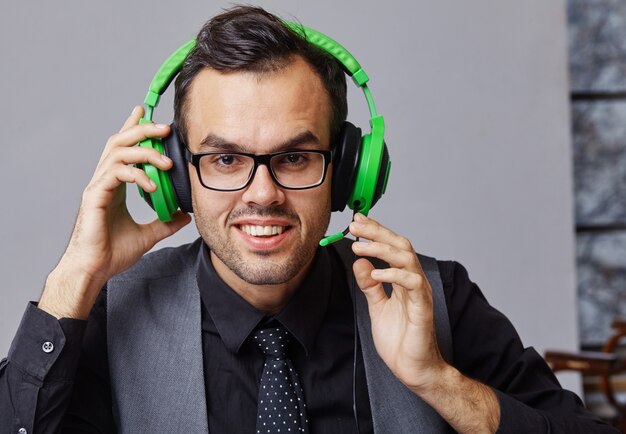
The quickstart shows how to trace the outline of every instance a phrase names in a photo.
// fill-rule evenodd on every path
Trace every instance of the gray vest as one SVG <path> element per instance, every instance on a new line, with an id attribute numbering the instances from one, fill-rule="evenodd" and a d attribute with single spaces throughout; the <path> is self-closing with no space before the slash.
<path id="1" fill-rule="evenodd" d="M 176 248 L 167 248 L 147 255 L 129 270 L 111 279 L 107 285 L 107 332 L 113 411 L 119 433 L 173 433 L 208 434 L 208 423 L 203 365 L 203 352 L 201 336 L 201 302 L 196 276 L 198 253 L 202 243 L 200 239 L 193 243 Z M 356 290 L 356 302 L 358 323 L 375 433 L 447 433 L 453 431 L 434 410 L 397 380 L 377 354 L 371 336 L 367 303 L 361 292 Z M 437 338 L 442 355 L 450 362 L 452 358 L 450 330 L 443 289 L 436 261 L 431 258 L 419 256 L 422 266 L 433 289 Z M 347 241 L 336 248 L 347 270 L 351 270 L 353 257 Z"/>

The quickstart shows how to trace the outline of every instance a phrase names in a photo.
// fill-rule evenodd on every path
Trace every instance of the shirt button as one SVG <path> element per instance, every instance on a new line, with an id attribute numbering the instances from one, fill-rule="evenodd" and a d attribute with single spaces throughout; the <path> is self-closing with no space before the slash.
<path id="1" fill-rule="evenodd" d="M 18 431 L 18 434 L 27 434 L 27 430 L 26 429 L 22 427 L 22 429 L 21 427 Z"/>
<path id="2" fill-rule="evenodd" d="M 53 351 L 54 347 L 53 343 L 48 341 L 47 341 L 42 345 L 42 349 L 45 353 L 49 353 Z M 25 430 L 24 433 L 21 433 L 21 431 L 20 430 L 20 434 L 24 434 L 27 432 Z"/>

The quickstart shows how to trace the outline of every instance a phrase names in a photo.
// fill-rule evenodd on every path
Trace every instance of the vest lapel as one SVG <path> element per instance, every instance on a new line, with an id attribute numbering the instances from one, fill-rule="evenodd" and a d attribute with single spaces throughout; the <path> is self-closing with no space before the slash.
<path id="1" fill-rule="evenodd" d="M 154 433 L 179 432 L 203 434 L 208 433 L 208 425 L 201 341 L 201 302 L 195 274 L 195 257 L 189 256 L 166 264 L 185 264 L 180 267 L 169 265 L 171 271 L 152 267 L 153 274 L 166 277 L 124 279 L 130 272 L 108 283 L 107 323 L 109 360 L 114 413 L 120 434 L 146 432 Z M 150 273 L 150 267 L 163 266 L 149 260 L 137 266 L 148 270 L 137 273 L 141 276 Z"/>
<path id="2" fill-rule="evenodd" d="M 450 426 L 426 403 L 400 382 L 392 373 L 377 353 L 373 341 L 367 301 L 362 292 L 357 288 L 355 295 L 357 322 L 372 413 L 373 425 L 375 433 L 412 434 L 440 434 L 454 432 Z M 451 362 L 451 343 L 449 323 L 441 279 L 436 261 L 431 258 L 419 256 L 420 261 L 433 291 L 436 333 L 441 353 L 447 361 Z M 339 242 L 334 245 L 344 265 L 348 278 L 352 277 L 352 265 L 354 258 L 349 242 Z M 386 268 L 387 264 L 369 257 L 377 268 Z M 386 293 L 391 294 L 391 286 L 385 284 Z"/>

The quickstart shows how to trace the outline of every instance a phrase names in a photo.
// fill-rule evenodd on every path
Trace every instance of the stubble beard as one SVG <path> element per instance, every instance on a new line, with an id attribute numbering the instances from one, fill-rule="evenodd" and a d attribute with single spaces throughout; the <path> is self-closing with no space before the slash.
<path id="1" fill-rule="evenodd" d="M 260 252 L 255 253 L 255 257 L 252 261 L 244 259 L 241 251 L 236 247 L 237 243 L 232 242 L 216 220 L 194 210 L 196 226 L 201 236 L 213 254 L 238 277 L 249 284 L 260 285 L 273 285 L 286 283 L 295 277 L 312 261 L 318 246 L 319 241 L 324 235 L 330 220 L 330 209 L 322 210 L 323 214 L 310 229 L 308 238 L 302 241 L 294 248 L 293 253 L 287 260 L 278 261 L 271 258 L 272 253 Z M 292 226 L 291 231 L 300 230 L 300 220 L 297 214 L 281 208 L 264 208 L 262 209 L 242 209 L 236 210 L 229 216 L 229 220 L 243 216 L 270 217 L 286 217 L 297 223 Z M 302 234 L 294 234 L 298 237 Z"/>

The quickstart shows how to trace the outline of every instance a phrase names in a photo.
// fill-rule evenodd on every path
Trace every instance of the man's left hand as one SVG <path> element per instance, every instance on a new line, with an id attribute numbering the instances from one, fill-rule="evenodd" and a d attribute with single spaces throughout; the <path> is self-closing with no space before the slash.
<path id="1" fill-rule="evenodd" d="M 377 352 L 396 377 L 434 409 L 459 433 L 495 433 L 500 423 L 500 406 L 494 391 L 489 387 L 462 375 L 458 370 L 444 361 L 438 349 L 434 324 L 432 290 L 411 243 L 370 218 L 357 214 L 350 228 L 351 234 L 371 242 L 355 242 L 352 246 L 356 255 L 374 257 L 389 263 L 389 268 L 377 270 L 368 259 L 361 258 L 355 262 L 353 268 L 357 283 L 366 296 L 372 327 L 372 335 Z M 383 283 L 391 283 L 393 290 L 390 297 L 384 292 Z"/>
<path id="2" fill-rule="evenodd" d="M 355 262 L 353 268 L 357 283 L 367 298 L 371 320 L 373 340 L 378 353 L 397 378 L 415 392 L 433 385 L 448 366 L 441 356 L 437 344 L 434 325 L 432 290 L 414 250 L 410 242 L 377 222 L 360 214 L 356 214 L 354 221 L 350 226 L 350 232 L 355 236 L 371 242 L 353 242 L 353 250 L 357 255 L 377 258 L 388 263 L 390 268 L 384 269 L 376 269 L 369 260 L 362 258 Z M 383 282 L 392 284 L 393 292 L 388 297 L 383 288 Z"/>

